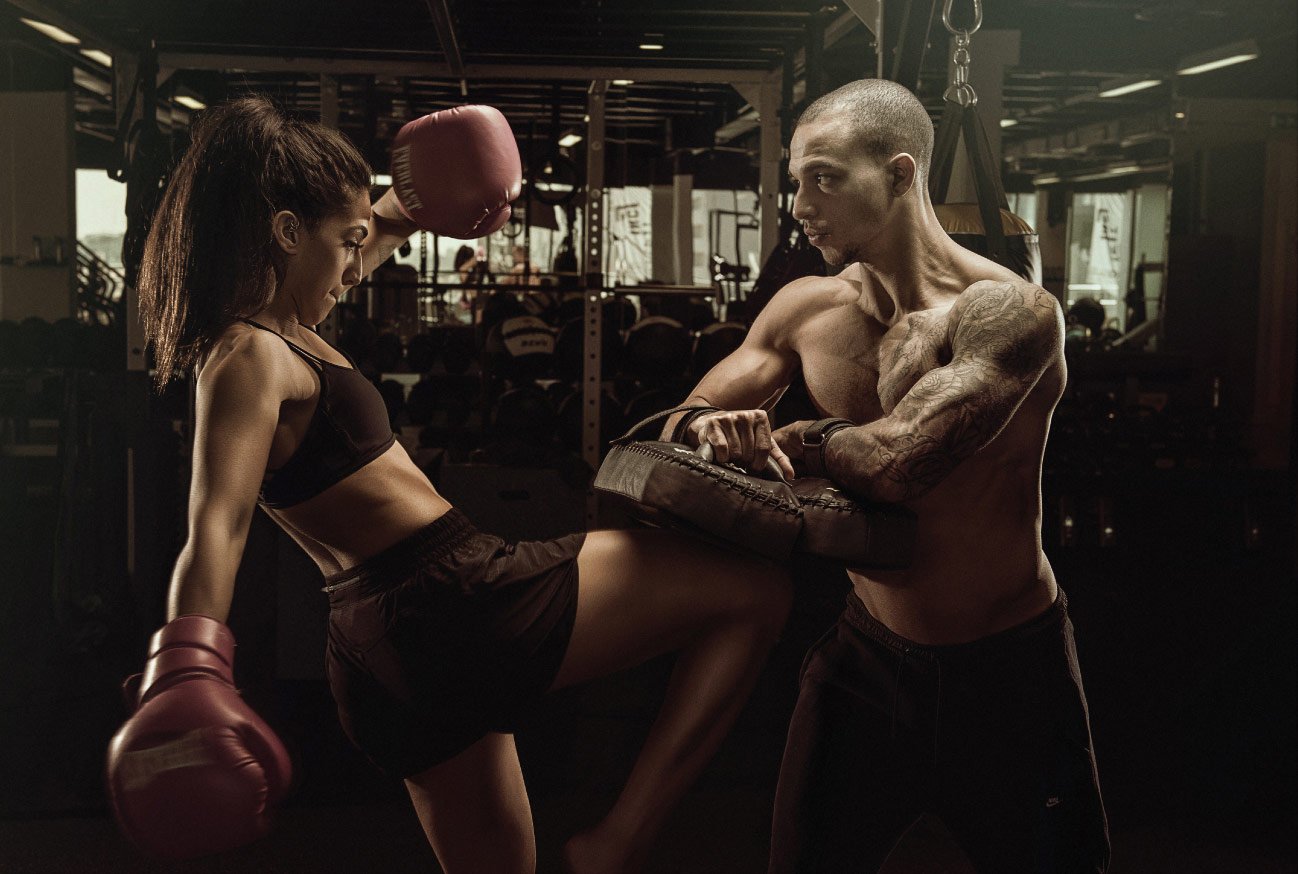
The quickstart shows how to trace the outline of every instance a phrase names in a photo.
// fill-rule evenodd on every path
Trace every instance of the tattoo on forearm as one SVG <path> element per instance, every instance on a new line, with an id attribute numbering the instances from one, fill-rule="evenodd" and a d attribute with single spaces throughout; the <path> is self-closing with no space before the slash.
<path id="1" fill-rule="evenodd" d="M 1005 283 L 980 287 L 953 317 L 959 318 L 952 336 L 950 364 L 931 369 L 916 381 L 884 420 L 862 429 L 858 440 L 830 443 L 829 469 L 846 474 L 840 481 L 870 497 L 885 500 L 908 500 L 923 494 L 945 479 L 958 464 L 995 439 L 1060 349 L 1058 305 L 1048 293 L 1019 284 Z"/>

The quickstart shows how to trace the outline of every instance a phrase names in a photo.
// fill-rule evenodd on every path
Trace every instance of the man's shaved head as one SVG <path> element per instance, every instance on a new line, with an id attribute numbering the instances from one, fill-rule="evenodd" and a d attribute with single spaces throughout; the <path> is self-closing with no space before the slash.
<path id="1" fill-rule="evenodd" d="M 906 152 L 914 158 L 920 173 L 926 178 L 932 156 L 934 134 L 933 125 L 924 107 L 908 89 L 896 83 L 881 79 L 863 79 L 851 82 L 815 100 L 800 116 L 798 125 L 825 120 L 841 121 L 849 124 L 853 139 L 865 153 L 879 160 L 886 160 L 899 152 Z"/>

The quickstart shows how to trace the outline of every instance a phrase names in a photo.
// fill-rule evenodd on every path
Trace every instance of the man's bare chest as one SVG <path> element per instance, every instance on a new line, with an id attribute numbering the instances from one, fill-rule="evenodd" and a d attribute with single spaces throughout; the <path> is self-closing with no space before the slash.
<path id="1" fill-rule="evenodd" d="M 891 328 L 857 311 L 839 311 L 833 318 L 822 319 L 799 337 L 798 350 L 803 374 L 811 399 L 823 415 L 847 418 L 859 423 L 874 421 L 890 413 L 897 403 L 924 374 L 949 362 L 948 308 L 910 313 Z"/>

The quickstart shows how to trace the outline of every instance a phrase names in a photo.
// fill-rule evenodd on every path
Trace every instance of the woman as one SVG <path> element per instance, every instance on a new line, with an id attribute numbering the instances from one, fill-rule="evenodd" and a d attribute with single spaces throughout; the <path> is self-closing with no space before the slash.
<path id="1" fill-rule="evenodd" d="M 371 206 L 367 163 L 342 136 L 318 125 L 288 119 L 266 99 L 252 96 L 209 110 L 194 127 L 192 144 L 169 185 L 150 232 L 139 283 L 142 316 L 156 352 L 158 385 L 192 365 L 198 377 L 189 534 L 171 579 L 168 620 L 197 616 L 224 622 L 251 517 L 257 503 L 310 555 L 326 578 L 331 605 L 327 667 L 342 723 L 354 742 L 385 771 L 403 779 L 436 856 L 446 871 L 528 872 L 535 868 L 535 846 L 528 801 L 511 730 L 521 710 L 547 692 L 632 666 L 661 653 L 680 651 L 666 699 L 625 788 L 604 821 L 568 842 L 565 858 L 573 871 L 633 871 L 639 866 L 667 814 L 718 746 L 742 705 L 786 617 L 790 594 L 785 572 L 660 530 L 602 531 L 511 547 L 478 532 L 437 492 L 391 435 L 380 396 L 343 355 L 311 330 L 351 288 L 415 230 L 391 191 Z"/>

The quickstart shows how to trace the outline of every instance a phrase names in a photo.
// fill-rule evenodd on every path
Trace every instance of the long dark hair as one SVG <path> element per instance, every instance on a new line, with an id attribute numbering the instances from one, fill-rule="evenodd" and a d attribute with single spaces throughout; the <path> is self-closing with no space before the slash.
<path id="1" fill-rule="evenodd" d="M 176 373 L 202 360 L 228 326 L 241 314 L 254 313 L 267 306 L 276 286 L 276 255 L 271 222 L 277 211 L 289 210 L 311 231 L 327 216 L 345 209 L 358 192 L 368 190 L 371 172 L 366 160 L 344 136 L 319 124 L 293 118 L 264 96 L 248 96 L 205 110 L 193 125 L 191 143 L 172 176 L 149 230 L 138 280 L 140 311 L 146 337 L 154 344 L 155 385 L 162 389 Z"/>

